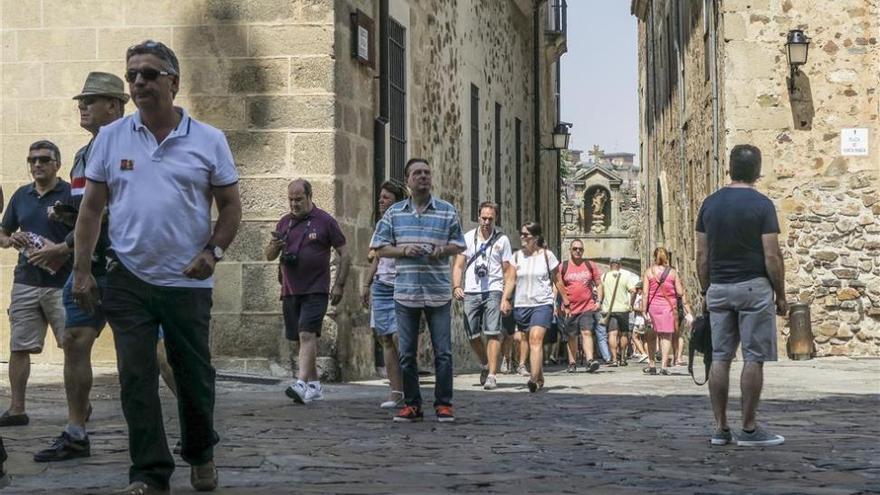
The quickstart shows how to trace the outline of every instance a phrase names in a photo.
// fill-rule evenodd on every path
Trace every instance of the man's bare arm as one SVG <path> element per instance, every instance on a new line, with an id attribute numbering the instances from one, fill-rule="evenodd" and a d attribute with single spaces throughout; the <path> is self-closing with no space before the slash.
<path id="1" fill-rule="evenodd" d="M 708 242 L 706 233 L 698 232 L 696 239 L 696 253 L 698 277 L 701 289 L 701 293 L 705 293 L 708 288 L 710 283 L 709 276 Z"/>

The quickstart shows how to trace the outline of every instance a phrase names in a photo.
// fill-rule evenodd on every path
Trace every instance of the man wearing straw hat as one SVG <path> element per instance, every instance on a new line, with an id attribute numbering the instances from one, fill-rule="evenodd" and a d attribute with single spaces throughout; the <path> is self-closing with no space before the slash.
<path id="1" fill-rule="evenodd" d="M 68 402 L 68 422 L 60 436 L 56 438 L 50 447 L 35 454 L 34 460 L 38 462 L 61 461 L 90 456 L 90 444 L 85 425 L 91 413 L 89 398 L 92 383 L 91 352 L 94 342 L 107 322 L 99 306 L 92 314 L 85 311 L 73 301 L 71 293 L 71 277 L 63 288 L 63 301 L 65 309 L 64 370 L 65 389 Z M 74 97 L 80 114 L 80 126 L 92 134 L 92 139 L 76 153 L 70 175 L 71 181 L 71 192 L 69 205 L 56 204 L 50 217 L 73 227 L 85 187 L 85 166 L 88 153 L 100 128 L 122 117 L 129 97 L 124 91 L 123 81 L 117 75 L 101 72 L 90 72 L 87 77 L 82 92 Z M 109 246 L 106 221 L 102 227 L 92 264 L 92 272 L 102 288 L 106 274 L 106 253 Z M 67 260 L 72 254 L 74 234 L 71 230 L 64 243 L 54 245 L 52 251 L 42 254 L 48 259 Z"/>

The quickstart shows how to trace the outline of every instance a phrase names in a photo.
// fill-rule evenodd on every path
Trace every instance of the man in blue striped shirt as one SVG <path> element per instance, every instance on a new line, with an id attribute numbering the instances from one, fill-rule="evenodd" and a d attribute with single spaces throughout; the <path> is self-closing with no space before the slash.
<path id="1" fill-rule="evenodd" d="M 377 249 L 380 257 L 396 258 L 397 275 L 394 292 L 400 351 L 400 367 L 403 374 L 405 405 L 393 419 L 399 422 L 412 422 L 423 420 L 417 362 L 418 338 L 420 320 L 423 312 L 428 323 L 434 353 L 436 378 L 434 407 L 439 422 L 455 421 L 452 407 L 453 383 L 453 371 L 451 341 L 451 287 L 449 259 L 463 251 L 465 244 L 458 213 L 451 204 L 432 195 L 431 169 L 426 159 L 413 158 L 406 164 L 404 171 L 411 194 L 411 198 L 393 205 L 388 209 L 378 225 L 371 242 L 371 248 Z"/>

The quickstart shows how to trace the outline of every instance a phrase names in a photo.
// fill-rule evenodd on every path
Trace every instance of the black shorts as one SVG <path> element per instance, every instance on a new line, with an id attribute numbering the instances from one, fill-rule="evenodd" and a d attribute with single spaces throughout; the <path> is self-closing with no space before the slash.
<path id="1" fill-rule="evenodd" d="M 282 297 L 282 305 L 286 336 L 289 341 L 299 340 L 299 332 L 313 333 L 320 338 L 324 317 L 326 313 L 329 301 L 329 294 L 305 294 Z"/>
<path id="2" fill-rule="evenodd" d="M 630 321 L 630 316 L 629 312 L 611 312 L 608 323 L 609 326 L 608 331 L 617 331 L 623 334 L 631 334 Z"/>

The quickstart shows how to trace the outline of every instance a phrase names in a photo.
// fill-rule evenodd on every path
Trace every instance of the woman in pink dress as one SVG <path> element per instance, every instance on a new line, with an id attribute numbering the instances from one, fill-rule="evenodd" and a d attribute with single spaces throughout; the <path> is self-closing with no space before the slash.
<path id="1" fill-rule="evenodd" d="M 657 371 L 654 364 L 654 357 L 656 346 L 656 338 L 659 338 L 662 358 L 660 374 L 669 375 L 668 367 L 672 346 L 672 339 L 675 334 L 678 321 L 676 296 L 682 297 L 683 305 L 687 314 L 691 313 L 681 282 L 677 275 L 676 271 L 669 266 L 669 256 L 665 248 L 659 246 L 653 252 L 654 264 L 645 271 L 643 277 L 643 286 L 647 289 L 641 304 L 642 313 L 652 322 L 653 331 L 646 333 L 649 349 L 649 366 L 642 371 L 647 374 L 656 375 Z"/>

